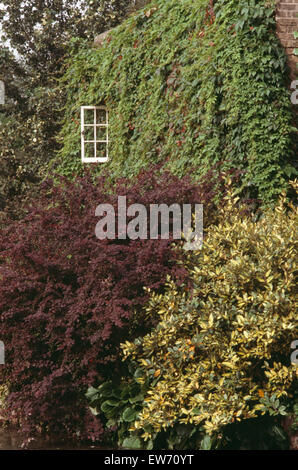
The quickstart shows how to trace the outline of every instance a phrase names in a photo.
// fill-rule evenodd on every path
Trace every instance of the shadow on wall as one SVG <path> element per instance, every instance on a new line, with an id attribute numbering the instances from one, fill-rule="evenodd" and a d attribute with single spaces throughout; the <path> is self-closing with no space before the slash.
<path id="1" fill-rule="evenodd" d="M 127 15 L 128 15 L 143 8 L 147 4 L 151 2 L 153 0 L 134 0 L 127 9 Z M 107 36 L 112 29 L 111 29 L 102 33 L 94 38 L 94 46 L 96 47 L 100 47 Z"/>

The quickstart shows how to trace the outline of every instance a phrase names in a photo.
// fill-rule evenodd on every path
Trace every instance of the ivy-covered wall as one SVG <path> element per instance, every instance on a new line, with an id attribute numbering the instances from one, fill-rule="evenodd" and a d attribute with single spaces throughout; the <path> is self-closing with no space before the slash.
<path id="1" fill-rule="evenodd" d="M 292 162 L 297 152 L 294 136 L 296 132 L 288 87 L 288 72 L 285 52 L 276 35 L 275 0 L 218 0 L 214 3 L 207 0 L 160 0 L 148 5 L 110 33 L 101 48 L 91 47 L 89 43 L 73 39 L 73 54 L 62 82 L 68 93 L 62 137 L 63 147 L 55 161 L 58 171 L 68 176 L 76 175 L 83 169 L 80 159 L 80 106 L 106 104 L 110 112 L 110 161 L 106 164 L 93 164 L 97 173 L 107 168 L 111 177 L 135 175 L 139 170 L 153 162 L 163 161 L 175 174 L 182 175 L 191 172 L 194 177 L 199 177 L 215 164 L 223 168 L 237 168 L 243 171 L 241 190 L 246 189 L 250 195 L 259 196 L 266 202 L 272 201 L 295 172 Z"/>

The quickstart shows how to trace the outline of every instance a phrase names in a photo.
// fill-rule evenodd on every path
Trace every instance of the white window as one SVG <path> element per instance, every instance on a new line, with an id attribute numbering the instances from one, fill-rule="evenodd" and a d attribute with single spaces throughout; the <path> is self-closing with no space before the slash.
<path id="1" fill-rule="evenodd" d="M 5 104 L 5 85 L 3 81 L 1 79 L 0 82 L 0 104 L 3 105 Z"/>
<path id="2" fill-rule="evenodd" d="M 82 162 L 90 163 L 97 162 L 108 162 L 108 145 L 109 141 L 108 134 L 108 109 L 104 106 L 81 106 L 81 150 Z"/>
<path id="3" fill-rule="evenodd" d="M 292 89 L 296 90 L 292 93 L 291 97 L 291 100 L 292 104 L 298 105 L 298 80 L 296 80 L 291 83 L 291 89 Z"/>

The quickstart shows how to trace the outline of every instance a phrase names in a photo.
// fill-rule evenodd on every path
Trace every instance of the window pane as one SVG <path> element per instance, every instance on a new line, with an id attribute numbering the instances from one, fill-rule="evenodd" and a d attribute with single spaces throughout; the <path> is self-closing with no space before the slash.
<path id="1" fill-rule="evenodd" d="M 94 124 L 94 109 L 85 109 L 84 112 L 84 123 L 87 124 Z"/>
<path id="2" fill-rule="evenodd" d="M 1 79 L 0 82 L 0 104 L 3 105 L 5 104 L 5 85 L 3 81 Z"/>
<path id="3" fill-rule="evenodd" d="M 106 110 L 104 109 L 97 109 L 96 112 L 96 123 L 99 124 L 105 124 L 107 120 L 106 117 Z"/>
<path id="4" fill-rule="evenodd" d="M 96 140 L 107 140 L 107 127 L 96 126 Z"/>
<path id="5" fill-rule="evenodd" d="M 106 158 L 107 156 L 107 144 L 103 143 L 97 143 L 96 146 L 96 157 L 99 158 Z"/>
<path id="6" fill-rule="evenodd" d="M 85 143 L 84 148 L 85 146 L 85 158 L 94 158 L 94 143 Z"/>
<path id="7" fill-rule="evenodd" d="M 84 126 L 84 140 L 87 141 L 94 141 L 94 126 Z"/>

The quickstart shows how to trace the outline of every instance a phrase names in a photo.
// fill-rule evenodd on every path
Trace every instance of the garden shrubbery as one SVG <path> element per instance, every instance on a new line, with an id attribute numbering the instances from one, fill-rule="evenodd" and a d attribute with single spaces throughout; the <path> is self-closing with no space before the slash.
<path id="1" fill-rule="evenodd" d="M 297 258 L 297 209 L 293 205 L 287 206 L 284 199 L 274 210 L 266 211 L 257 222 L 249 215 L 242 215 L 234 200 L 229 196 L 221 209 L 221 219 L 219 223 L 208 228 L 203 248 L 200 252 L 190 253 L 185 262 L 193 288 L 191 292 L 184 286 L 168 279 L 164 293 L 152 292 L 144 315 L 158 323 L 152 331 L 132 342 L 126 341 L 122 346 L 125 358 L 131 361 L 137 371 L 137 381 L 141 384 L 148 384 L 142 409 L 130 427 L 131 435 L 140 446 L 141 439 L 151 443 L 166 431 L 169 436 L 178 425 L 186 428 L 190 437 L 198 430 L 207 435 L 200 445 L 212 446 L 212 437 L 219 437 L 227 425 L 252 419 L 265 414 L 276 416 L 286 414 L 287 404 L 292 401 L 297 381 L 297 365 L 291 363 L 291 342 L 298 338 L 296 294 Z M 189 446 L 189 439 L 184 445 Z M 175 444 L 182 442 L 176 439 Z"/>
<path id="2" fill-rule="evenodd" d="M 96 217 L 95 210 L 99 203 L 110 203 L 117 209 L 117 195 L 127 195 L 127 205 L 134 203 L 144 204 L 147 208 L 151 203 L 205 203 L 205 225 L 213 221 L 215 192 L 224 188 L 223 178 L 210 175 L 199 185 L 192 184 L 188 178 L 180 179 L 157 167 L 141 173 L 133 183 L 124 178 L 113 188 L 105 175 L 94 180 L 91 174 L 72 183 L 63 178 L 55 183 L 50 181 L 43 184 L 39 196 L 27 210 L 27 216 L 18 222 L 7 222 L 0 234 L 0 338 L 5 343 L 6 364 L 3 370 L 3 380 L 10 387 L 6 405 L 6 415 L 11 420 L 18 420 L 27 434 L 38 431 L 58 434 L 62 436 L 98 439 L 103 430 L 100 422 L 89 412 L 84 395 L 87 387 L 121 374 L 122 369 L 119 348 L 121 342 L 136 337 L 154 325 L 144 318 L 134 322 L 134 312 L 142 307 L 148 298 L 148 294 L 142 287 L 154 288 L 158 292 L 169 274 L 179 283 L 184 281 L 187 270 L 178 262 L 182 254 L 174 249 L 170 240 L 98 240 L 95 236 Z"/>
<path id="3" fill-rule="evenodd" d="M 0 337 L 5 345 L 5 366 L 0 369 L 0 418 L 19 425 L 27 437 L 40 434 L 68 439 L 101 441 L 108 436 L 110 444 L 133 448 L 218 448 L 244 445 L 248 434 L 264 435 L 260 447 L 273 446 L 277 434 L 286 447 L 284 436 L 274 421 L 288 412 L 291 404 L 297 418 L 297 367 L 290 362 L 291 342 L 298 337 L 295 303 L 295 277 L 297 273 L 297 209 L 284 197 L 274 209 L 272 204 L 296 172 L 293 162 L 297 149 L 296 128 L 287 85 L 286 57 L 275 33 L 275 0 L 226 0 L 158 0 L 108 33 L 101 49 L 90 47 L 90 35 L 86 29 L 86 40 L 74 39 L 66 73 L 60 84 L 56 80 L 61 73 L 60 63 L 50 82 L 56 82 L 49 100 L 48 86 L 36 82 L 29 93 L 21 94 L 22 70 L 18 70 L 7 50 L 2 52 L 2 62 L 9 60 L 16 79 L 7 88 L 9 99 L 0 117 L 3 166 L 0 189 Z M 118 196 L 127 196 L 127 205 L 174 204 L 204 203 L 205 240 L 201 252 L 185 252 L 181 243 L 168 240 L 97 239 L 95 208 L 101 203 L 113 205 L 118 223 Z M 81 165 L 79 111 L 80 105 L 106 105 L 109 111 L 109 163 L 86 168 Z M 59 155 L 52 159 L 55 175 L 37 188 L 51 157 L 46 150 L 60 148 Z M 64 91 L 67 95 L 63 128 L 59 136 L 55 133 L 60 125 L 44 117 L 64 112 L 60 105 Z M 245 204 L 227 191 L 226 175 L 235 180 L 237 196 L 248 198 Z M 31 205 L 14 203 L 35 186 L 36 197 Z M 33 167 L 27 150 L 40 149 Z M 113 14 L 105 24 L 114 25 Z M 51 17 L 46 15 L 45 24 L 51 24 Z M 124 1 L 112 3 L 125 7 Z"/>

